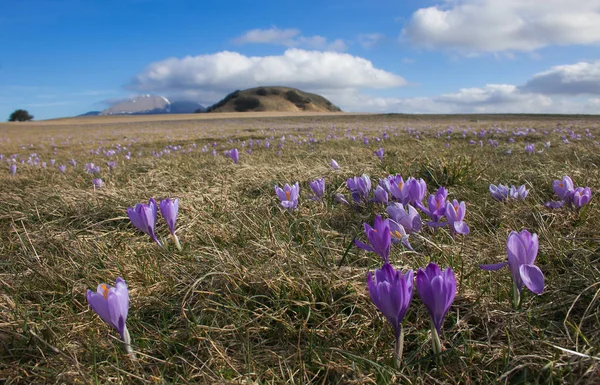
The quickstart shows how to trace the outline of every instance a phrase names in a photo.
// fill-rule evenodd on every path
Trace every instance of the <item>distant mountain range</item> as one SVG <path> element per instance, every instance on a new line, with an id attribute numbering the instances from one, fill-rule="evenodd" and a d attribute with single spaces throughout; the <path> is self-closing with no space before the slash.
<path id="1" fill-rule="evenodd" d="M 103 111 L 91 111 L 78 116 L 116 115 L 137 115 L 160 114 L 178 114 L 187 113 L 204 112 L 205 108 L 201 105 L 195 102 L 189 101 L 171 101 L 165 97 L 157 95 L 151 95 L 147 94 L 138 96 L 123 100 L 113 104 Z"/>

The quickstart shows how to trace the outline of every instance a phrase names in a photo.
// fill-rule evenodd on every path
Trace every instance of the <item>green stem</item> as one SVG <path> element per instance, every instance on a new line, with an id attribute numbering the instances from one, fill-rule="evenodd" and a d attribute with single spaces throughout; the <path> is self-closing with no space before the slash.
<path id="1" fill-rule="evenodd" d="M 404 330 L 401 324 L 399 325 L 400 329 L 400 332 L 395 342 L 394 361 L 396 369 L 400 369 L 400 366 L 402 358 L 404 341 Z"/>
<path id="2" fill-rule="evenodd" d="M 441 353 L 442 349 L 440 340 L 439 335 L 435 326 L 432 321 L 431 325 L 432 337 L 432 342 L 434 354 L 436 355 L 436 359 L 441 363 Z"/>

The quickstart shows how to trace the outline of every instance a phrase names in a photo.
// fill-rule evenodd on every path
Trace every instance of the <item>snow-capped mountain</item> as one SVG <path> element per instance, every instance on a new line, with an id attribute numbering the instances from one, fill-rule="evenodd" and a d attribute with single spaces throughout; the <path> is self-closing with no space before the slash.
<path id="1" fill-rule="evenodd" d="M 134 115 L 157 114 L 166 114 L 193 113 L 197 111 L 203 111 L 206 109 L 196 102 L 188 101 L 171 101 L 163 96 L 146 94 L 118 101 L 114 103 L 109 107 L 98 113 L 90 113 L 84 114 L 81 116 L 92 115 Z"/>

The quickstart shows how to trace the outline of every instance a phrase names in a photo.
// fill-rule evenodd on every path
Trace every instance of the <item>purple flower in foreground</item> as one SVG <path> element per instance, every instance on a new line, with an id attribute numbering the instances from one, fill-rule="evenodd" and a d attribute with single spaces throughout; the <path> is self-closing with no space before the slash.
<path id="1" fill-rule="evenodd" d="M 426 223 L 430 226 L 437 227 L 441 218 L 445 216 L 446 204 L 448 194 L 448 190 L 443 187 L 440 187 L 435 195 L 430 195 L 428 201 L 428 208 L 423 210 L 433 221 Z"/>
<path id="2" fill-rule="evenodd" d="M 587 204 L 590 201 L 591 197 L 591 189 L 588 187 L 582 188 L 584 187 L 579 187 L 574 190 L 572 197 L 573 203 L 576 208 L 580 208 Z"/>
<path id="3" fill-rule="evenodd" d="M 421 219 L 418 213 L 415 208 L 410 205 L 405 206 L 400 203 L 394 202 L 388 205 L 386 209 L 387 214 L 391 217 L 392 220 L 403 226 L 407 233 L 416 233 L 420 231 L 422 224 Z"/>
<path id="4" fill-rule="evenodd" d="M 407 249 L 412 250 L 413 249 L 409 242 L 407 233 L 403 226 L 391 219 L 389 219 L 390 230 L 391 240 L 392 243 L 402 243 Z"/>
<path id="5" fill-rule="evenodd" d="M 399 203 L 403 204 L 407 204 L 409 201 L 409 179 L 405 183 L 401 175 L 397 175 L 388 177 L 390 188 L 390 192 L 394 199 L 396 199 Z"/>
<path id="6" fill-rule="evenodd" d="M 159 246 L 162 246 L 155 233 L 155 225 L 158 211 L 156 202 L 154 198 L 151 198 L 148 204 L 144 204 L 140 203 L 136 204 L 134 208 L 130 207 L 127 210 L 128 216 L 134 226 L 151 237 Z"/>
<path id="7" fill-rule="evenodd" d="M 464 219 L 466 212 L 466 206 L 464 201 L 459 203 L 456 199 L 451 202 L 447 202 L 446 206 L 446 210 L 445 214 L 449 225 L 452 232 L 461 234 L 465 235 L 469 234 L 470 230 L 468 226 L 464 221 Z"/>
<path id="8" fill-rule="evenodd" d="M 344 204 L 349 205 L 349 203 L 346 199 L 343 194 L 339 193 L 338 193 L 334 195 L 334 200 L 340 203 Z"/>
<path id="9" fill-rule="evenodd" d="M 320 178 L 313 181 L 309 182 L 309 185 L 311 189 L 315 195 L 314 198 L 317 199 L 321 199 L 324 197 L 325 189 L 325 183 L 324 178 Z"/>
<path id="10" fill-rule="evenodd" d="M 363 224 L 365 233 L 370 244 L 366 244 L 358 240 L 354 240 L 354 245 L 364 250 L 374 252 L 380 256 L 384 262 L 389 262 L 389 256 L 391 241 L 390 223 L 388 219 L 383 220 L 379 214 L 375 218 L 373 227 L 366 223 Z"/>
<path id="11" fill-rule="evenodd" d="M 17 170 L 17 165 L 15 164 L 11 164 L 13 165 L 9 166 L 9 173 L 14 176 L 16 174 Z"/>
<path id="12" fill-rule="evenodd" d="M 375 270 L 374 275 L 371 271 L 367 273 L 367 285 L 370 297 L 375 306 L 381 311 L 392 326 L 394 330 L 396 345 L 394 355 L 396 367 L 399 367 L 402 355 L 404 335 L 402 323 L 407 311 L 413 296 L 413 271 L 409 270 L 404 274 L 399 270 L 394 269 L 389 263 L 384 263 L 381 269 Z"/>
<path id="13" fill-rule="evenodd" d="M 513 303 L 516 309 L 520 304 L 521 297 L 520 295 L 524 285 L 537 295 L 542 294 L 544 287 L 544 277 L 541 271 L 534 263 L 537 256 L 539 244 L 537 234 L 532 234 L 527 230 L 524 229 L 519 233 L 512 231 L 509 236 L 507 242 L 507 249 L 508 261 L 496 264 L 480 265 L 483 270 L 492 271 L 508 266 L 513 278 Z"/>
<path id="14" fill-rule="evenodd" d="M 373 201 L 380 203 L 387 204 L 388 202 L 388 194 L 384 188 L 380 185 L 378 185 L 374 191 L 374 197 Z"/>
<path id="15" fill-rule="evenodd" d="M 419 296 L 430 314 L 432 322 L 433 348 L 436 354 L 441 353 L 441 344 L 439 338 L 443 321 L 454 299 L 456 292 L 456 280 L 452 269 L 449 266 L 443 273 L 435 263 L 430 263 L 425 269 L 420 268 L 417 273 L 416 284 Z"/>
<path id="16" fill-rule="evenodd" d="M 175 233 L 175 228 L 178 212 L 178 199 L 171 200 L 170 198 L 166 198 L 168 199 L 161 200 L 159 204 L 160 211 L 162 216 L 165 220 L 172 236 L 178 249 L 181 250 L 182 248 L 178 239 Z"/>
<path id="17" fill-rule="evenodd" d="M 283 189 L 276 185 L 275 187 L 275 191 L 278 197 L 281 201 L 281 205 L 286 208 L 291 209 L 296 209 L 298 205 L 299 191 L 299 185 L 297 181 L 295 184 L 291 186 L 287 184 L 285 184 Z"/>
<path id="18" fill-rule="evenodd" d="M 529 191 L 527 189 L 525 185 L 521 185 L 520 187 L 516 188 L 515 186 L 511 186 L 509 193 L 510 197 L 511 197 L 518 200 L 524 200 L 527 196 Z"/>
<path id="19" fill-rule="evenodd" d="M 426 182 L 422 179 L 417 179 L 411 178 L 407 181 L 408 195 L 408 200 L 410 204 L 419 208 L 424 209 L 422 202 L 425 197 L 427 193 L 427 187 Z"/>
<path id="20" fill-rule="evenodd" d="M 129 333 L 126 326 L 126 321 L 129 308 L 129 295 L 127 286 L 124 280 L 118 276 L 114 287 L 103 283 L 98 285 L 96 293 L 88 289 L 86 294 L 87 300 L 90 306 L 100 317 L 103 321 L 112 326 L 119 332 L 127 353 L 132 354 L 131 341 Z"/>

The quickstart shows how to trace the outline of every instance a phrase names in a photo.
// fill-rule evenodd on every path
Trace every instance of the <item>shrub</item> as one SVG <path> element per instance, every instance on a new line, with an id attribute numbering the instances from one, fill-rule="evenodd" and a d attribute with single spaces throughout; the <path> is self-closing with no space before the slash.
<path id="1" fill-rule="evenodd" d="M 265 96 L 269 93 L 268 92 L 265 88 L 261 87 L 255 91 L 256 96 L 257 95 L 261 96 Z"/>
<path id="2" fill-rule="evenodd" d="M 231 100 L 236 98 L 239 96 L 240 90 L 237 90 L 229 94 L 223 99 L 217 103 L 211 106 L 206 109 L 206 112 L 210 112 L 225 105 L 225 104 Z"/>

